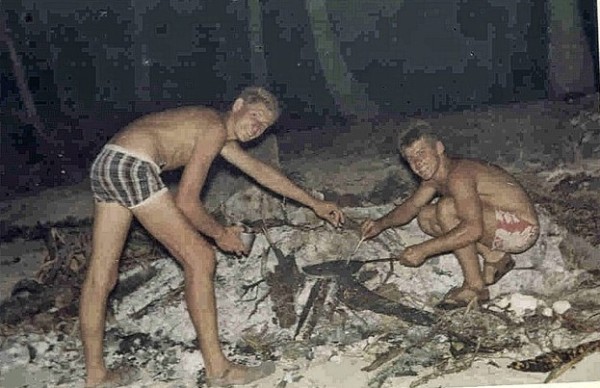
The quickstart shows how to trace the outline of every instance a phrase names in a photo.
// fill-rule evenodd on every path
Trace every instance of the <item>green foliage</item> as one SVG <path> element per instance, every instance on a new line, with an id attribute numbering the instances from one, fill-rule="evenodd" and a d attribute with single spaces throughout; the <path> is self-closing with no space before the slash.
<path id="1" fill-rule="evenodd" d="M 548 0 L 549 7 L 550 19 L 552 22 L 556 22 L 560 23 L 561 27 L 566 30 L 569 30 L 575 27 L 580 27 L 579 15 L 577 1 L 575 0 Z"/>

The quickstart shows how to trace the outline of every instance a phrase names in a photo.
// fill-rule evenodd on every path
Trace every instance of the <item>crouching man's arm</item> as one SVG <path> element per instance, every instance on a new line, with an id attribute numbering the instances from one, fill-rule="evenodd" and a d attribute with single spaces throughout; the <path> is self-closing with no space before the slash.
<path id="1" fill-rule="evenodd" d="M 408 199 L 384 216 L 376 220 L 367 220 L 361 225 L 362 236 L 368 239 L 376 236 L 384 230 L 391 227 L 400 226 L 406 224 L 416 217 L 421 209 L 432 200 L 436 193 L 436 189 L 431 185 L 427 183 L 422 183 L 417 190 Z"/>
<path id="2" fill-rule="evenodd" d="M 279 171 L 275 168 L 255 158 L 241 148 L 237 142 L 231 141 L 226 143 L 220 154 L 228 161 L 262 185 L 286 197 L 294 200 L 310 208 L 320 217 L 326 220 L 335 226 L 340 226 L 344 221 L 344 216 L 340 209 L 334 204 L 330 202 L 320 200 L 312 196 L 295 184 Z"/>

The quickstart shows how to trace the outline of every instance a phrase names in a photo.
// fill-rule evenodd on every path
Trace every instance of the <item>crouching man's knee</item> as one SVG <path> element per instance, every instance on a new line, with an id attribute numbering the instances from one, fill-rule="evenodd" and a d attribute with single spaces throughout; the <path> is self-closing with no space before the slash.
<path id="1" fill-rule="evenodd" d="M 417 217 L 417 221 L 420 228 L 423 232 L 431 236 L 438 236 L 442 234 L 441 228 L 437 220 L 435 205 L 430 205 L 423 208 L 419 213 Z"/>
<path id="2" fill-rule="evenodd" d="M 454 201 L 452 198 L 444 197 L 439 200 L 436 205 L 436 216 L 439 221 L 441 228 L 443 232 L 447 232 L 451 230 L 458 225 L 459 221 L 456 212 Z"/>

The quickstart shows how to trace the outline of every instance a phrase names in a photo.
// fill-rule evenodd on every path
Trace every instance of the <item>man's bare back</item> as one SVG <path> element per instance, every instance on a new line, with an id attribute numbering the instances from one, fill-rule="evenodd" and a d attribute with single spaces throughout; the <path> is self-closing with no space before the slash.
<path id="1" fill-rule="evenodd" d="M 196 142 L 201 138 L 203 134 L 208 135 L 207 127 L 223 127 L 221 114 L 213 109 L 202 107 L 183 107 L 147 115 L 132 122 L 110 140 L 108 144 L 115 144 L 137 153 L 147 156 L 159 165 L 165 171 L 176 169 L 185 165 L 190 158 Z"/>
<path id="2" fill-rule="evenodd" d="M 475 183 L 476 190 L 483 205 L 488 208 L 502 210 L 514 214 L 520 218 L 532 224 L 538 224 L 538 218 L 532 203 L 521 185 L 515 178 L 500 167 L 493 164 L 473 159 L 459 158 L 450 158 L 452 162 L 448 177 L 448 181 L 455 180 L 460 180 L 465 183 L 472 181 Z M 448 195 L 447 182 L 444 182 L 439 185 L 438 192 L 443 196 Z"/>

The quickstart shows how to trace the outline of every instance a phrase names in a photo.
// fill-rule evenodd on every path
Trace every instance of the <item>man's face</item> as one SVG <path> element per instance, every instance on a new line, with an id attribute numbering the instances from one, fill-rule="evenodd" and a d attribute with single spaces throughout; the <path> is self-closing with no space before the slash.
<path id="1" fill-rule="evenodd" d="M 246 142 L 250 141 L 260 136 L 268 127 L 272 125 L 275 120 L 274 114 L 262 103 L 255 103 L 253 104 L 243 103 L 236 113 L 237 117 L 235 128 L 236 135 L 239 141 Z"/>
<path id="2" fill-rule="evenodd" d="M 404 148 L 404 156 L 411 168 L 418 176 L 424 180 L 428 180 L 432 178 L 438 170 L 440 163 L 440 156 L 443 149 L 440 151 L 440 143 L 437 141 L 433 141 L 422 138 L 412 143 L 410 146 Z"/>

